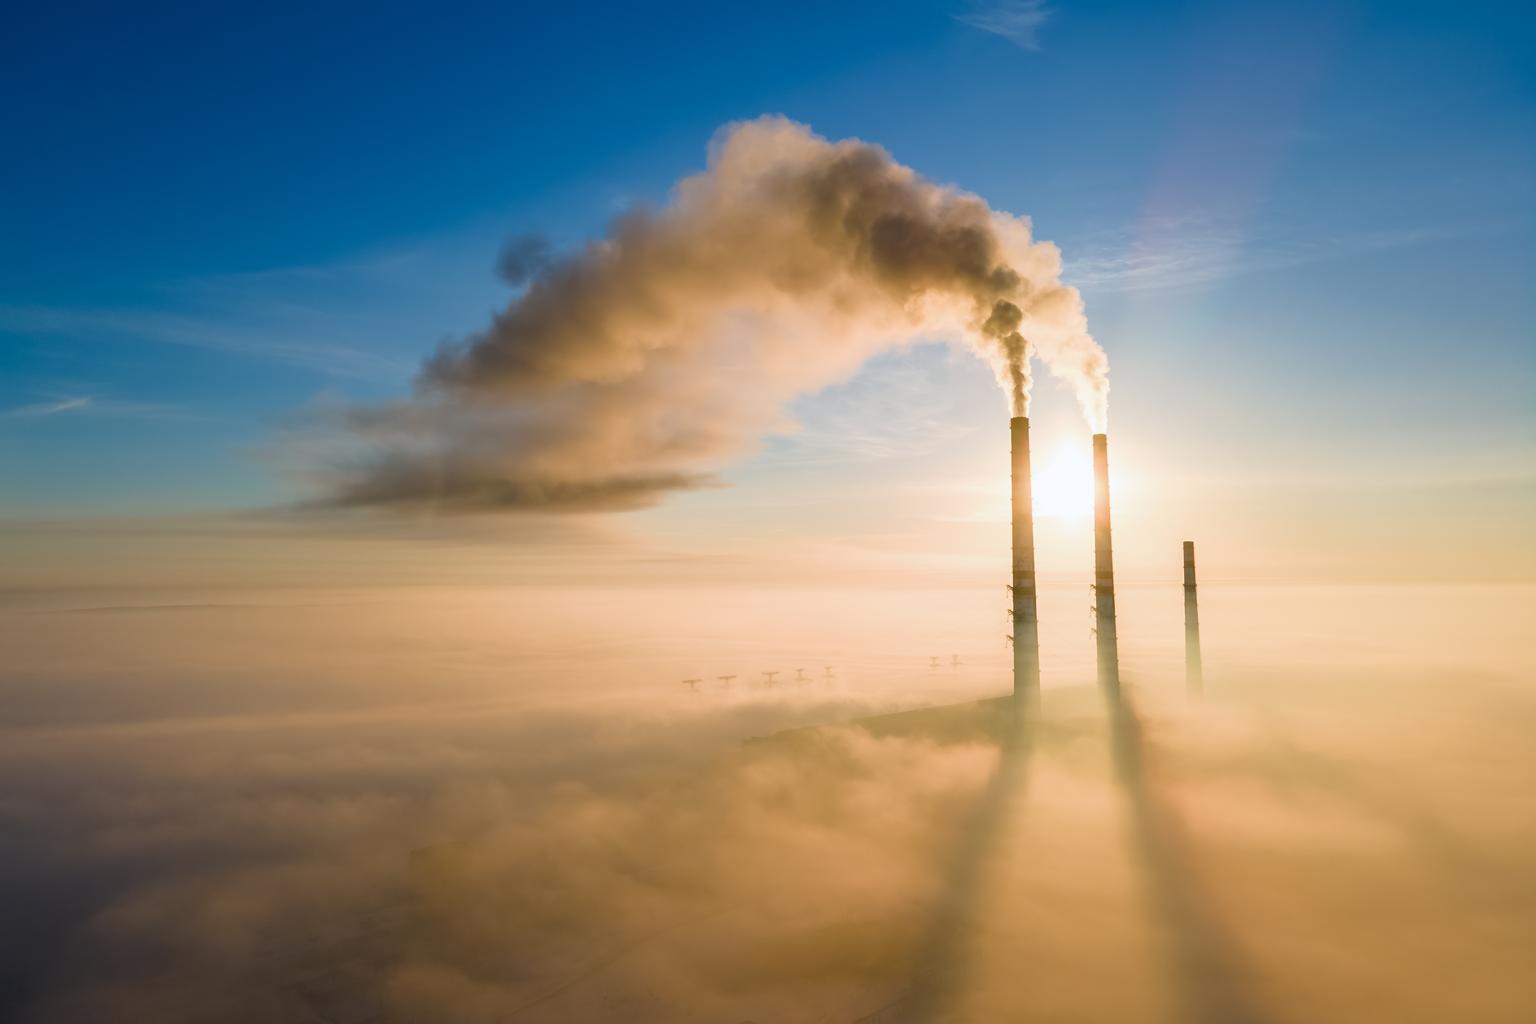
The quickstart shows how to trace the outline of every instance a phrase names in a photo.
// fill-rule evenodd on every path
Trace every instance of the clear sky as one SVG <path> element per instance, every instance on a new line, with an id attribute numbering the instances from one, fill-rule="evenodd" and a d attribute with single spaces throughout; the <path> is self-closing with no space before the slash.
<path id="1" fill-rule="evenodd" d="M 711 135 L 729 121 L 780 112 L 829 137 L 874 141 L 929 178 L 977 193 L 1056 243 L 1110 360 L 1119 547 L 1129 571 L 1176 572 L 1178 539 L 1195 536 L 1218 574 L 1346 578 L 1536 578 L 1536 123 L 1536 12 L 1522 3 L 1129 3 L 1059 2 L 714 5 L 20 4 L 0 41 L 0 503 L 6 558 L 19 582 L 77 581 L 121 562 L 142 582 L 187 571 L 235 577 L 316 561 L 316 535 L 353 545 L 337 565 L 420 562 L 445 571 L 443 535 L 536 550 L 662 552 L 665 565 L 826 565 L 984 572 L 1005 545 L 1006 406 L 985 366 L 941 345 L 883 356 L 852 380 L 795 405 L 800 428 L 728 468 L 729 483 L 598 523 L 306 523 L 304 554 L 267 558 L 287 528 L 262 513 L 295 499 L 293 425 L 318 406 L 406 394 L 418 362 L 442 340 L 478 330 L 512 295 L 493 270 L 503 238 L 536 230 L 566 248 L 596 235 L 629 204 L 664 202 L 672 181 L 701 167 Z M 1041 538 L 1047 571 L 1080 572 L 1087 540 L 1073 501 L 1088 436 L 1068 396 L 1046 379 L 1037 386 L 1036 456 L 1052 474 Z"/>

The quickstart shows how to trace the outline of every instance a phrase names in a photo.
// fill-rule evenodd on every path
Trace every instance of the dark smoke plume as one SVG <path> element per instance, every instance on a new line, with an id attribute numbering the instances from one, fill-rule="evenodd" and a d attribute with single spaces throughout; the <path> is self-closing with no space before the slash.
<path id="1" fill-rule="evenodd" d="M 624 509 L 652 503 L 668 491 L 707 484 L 720 463 L 783 424 L 789 401 L 851 376 L 873 353 L 920 338 L 961 338 L 993 366 L 1017 413 L 1027 410 L 1031 354 L 1074 387 L 1091 422 L 1102 427 L 1107 393 L 1107 359 L 1088 333 L 1080 295 L 1059 282 L 1060 254 L 1053 244 L 1033 241 L 1028 220 L 991 209 L 980 198 L 924 180 L 880 148 L 854 139 L 831 143 L 783 117 L 767 117 L 726 127 L 713 142 L 706 171 L 680 181 L 666 207 L 623 214 L 605 237 L 564 258 L 552 258 L 541 242 L 521 240 L 503 250 L 500 273 L 526 288 L 482 333 L 443 347 L 424 364 L 410 399 L 351 411 L 346 422 L 363 449 L 327 476 L 328 503 L 350 506 L 424 506 L 448 511 L 535 508 L 570 510 Z"/>

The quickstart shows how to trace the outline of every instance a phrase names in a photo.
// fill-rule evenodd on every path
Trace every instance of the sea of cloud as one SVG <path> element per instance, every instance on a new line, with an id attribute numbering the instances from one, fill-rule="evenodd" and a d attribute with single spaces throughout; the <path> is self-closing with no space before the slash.
<path id="1" fill-rule="evenodd" d="M 874 669 L 768 687 L 709 679 L 698 695 L 678 685 L 664 649 L 690 632 L 679 624 L 657 648 L 640 639 L 655 623 L 603 624 L 613 646 L 581 645 L 588 621 L 553 630 L 549 594 L 296 596 L 6 609 L 5 741 L 0 743 L 4 1017 L 32 1021 L 852 1021 L 856 1020 L 1525 1021 L 1536 989 L 1527 966 L 1536 933 L 1536 800 L 1531 795 L 1536 695 L 1516 631 L 1526 589 L 1441 588 L 1450 635 L 1416 643 L 1383 624 L 1426 596 L 1413 592 L 1335 628 L 1296 610 L 1319 600 L 1294 593 L 1253 605 L 1241 631 L 1217 592 L 1208 598 L 1207 627 L 1239 634 L 1210 641 L 1208 698 L 1187 701 L 1168 658 L 1129 656 L 1127 702 L 1109 706 L 1084 679 L 1060 680 L 1028 722 L 969 700 L 1004 682 L 985 657 L 976 668 L 889 667 L 889 688 Z M 741 623 L 738 652 L 711 628 L 687 639 L 723 663 L 761 657 L 754 623 Z M 447 603 L 456 624 L 404 636 L 405 623 L 433 621 Z M 640 685 L 600 685 L 623 665 L 645 666 Z M 522 614 L 545 639 L 543 647 L 497 621 Z M 497 665 L 505 644 L 528 655 L 515 673 Z M 931 602 L 984 600 L 935 590 Z M 955 702 L 961 710 L 894 711 Z"/>

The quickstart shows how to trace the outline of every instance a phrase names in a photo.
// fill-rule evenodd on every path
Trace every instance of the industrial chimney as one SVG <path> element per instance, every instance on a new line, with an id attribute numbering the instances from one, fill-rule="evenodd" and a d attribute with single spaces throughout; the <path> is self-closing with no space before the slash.
<path id="1" fill-rule="evenodd" d="M 1028 417 L 1019 416 L 1011 418 L 1012 489 L 1012 561 L 1013 677 L 1015 697 L 1021 702 L 1038 699 L 1040 679 L 1039 640 Z"/>
<path id="2" fill-rule="evenodd" d="M 1194 545 L 1193 541 L 1183 541 L 1183 552 L 1186 674 L 1187 693 L 1192 696 L 1199 696 L 1203 690 L 1203 672 L 1201 655 Z"/>
<path id="3" fill-rule="evenodd" d="M 1093 455 L 1095 482 L 1095 581 L 1094 585 L 1098 674 L 1100 685 L 1111 697 L 1119 694 L 1118 654 L 1108 465 L 1106 433 L 1093 434 Z"/>

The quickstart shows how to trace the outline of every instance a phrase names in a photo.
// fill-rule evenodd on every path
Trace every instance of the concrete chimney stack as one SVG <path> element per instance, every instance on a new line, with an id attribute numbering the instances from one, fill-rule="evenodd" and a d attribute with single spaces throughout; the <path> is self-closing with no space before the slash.
<path id="1" fill-rule="evenodd" d="M 1095 483 L 1095 581 L 1094 585 L 1098 675 L 1101 687 L 1112 695 L 1118 694 L 1119 685 L 1118 654 L 1108 463 L 1106 434 L 1093 434 L 1093 456 Z"/>
<path id="2" fill-rule="evenodd" d="M 1194 545 L 1193 541 L 1183 541 L 1183 550 L 1186 673 L 1187 693 L 1192 696 L 1199 696 L 1203 690 L 1203 671 L 1201 654 Z"/>
<path id="3" fill-rule="evenodd" d="M 1014 669 L 1013 674 L 1015 696 L 1021 700 L 1038 699 L 1040 679 L 1039 638 L 1028 417 L 1011 418 L 1012 488 L 1012 617 Z"/>

